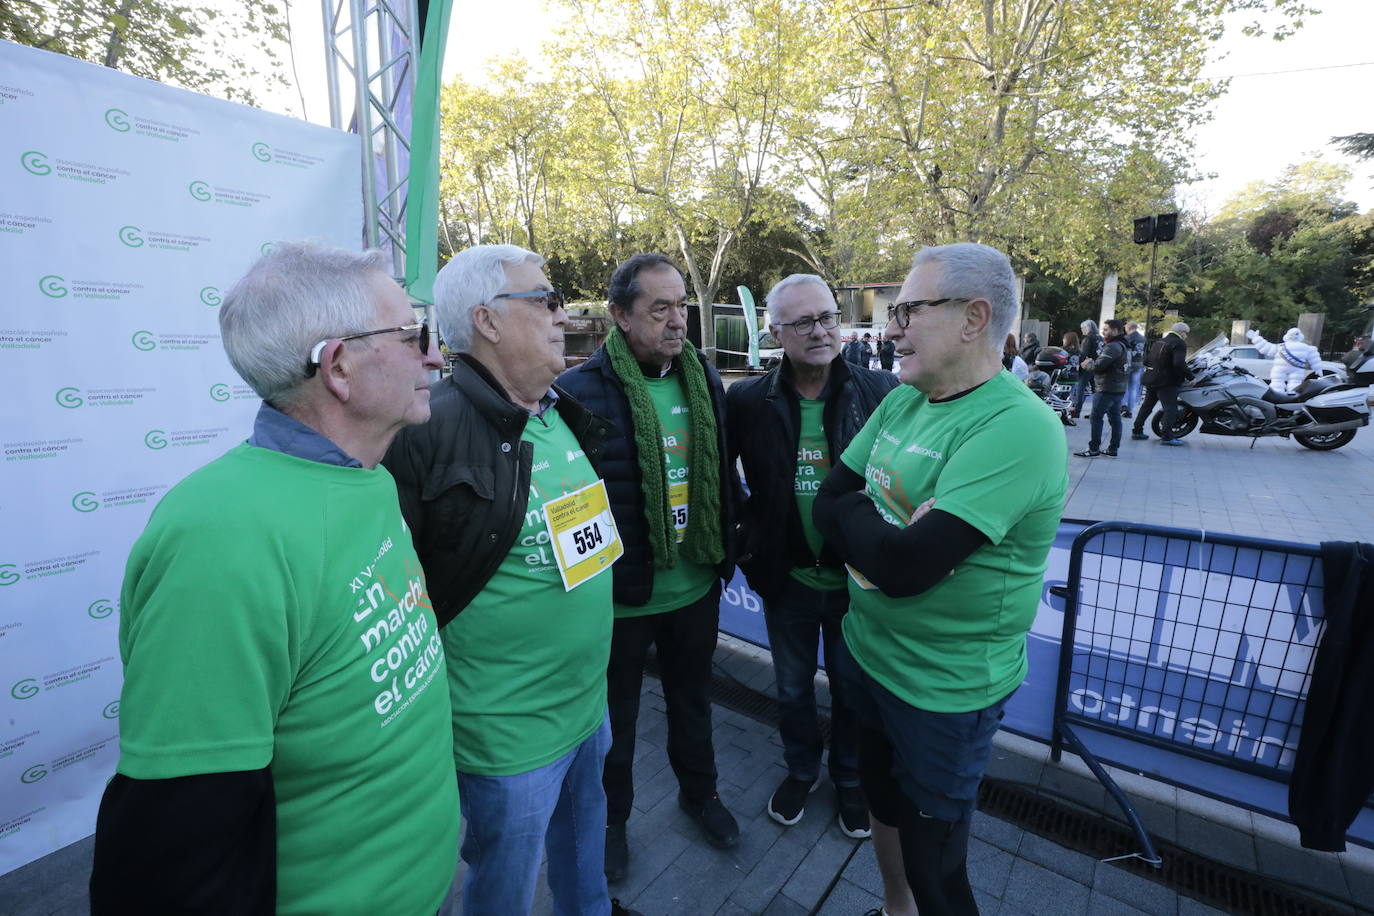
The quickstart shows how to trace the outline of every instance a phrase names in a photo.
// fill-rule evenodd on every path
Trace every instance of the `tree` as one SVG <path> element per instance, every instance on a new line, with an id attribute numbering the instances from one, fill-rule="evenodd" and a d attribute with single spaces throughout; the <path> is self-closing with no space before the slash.
<path id="1" fill-rule="evenodd" d="M 12 0 L 0 6 L 0 38 L 86 60 L 142 77 L 253 104 L 256 100 L 251 86 L 270 83 L 285 84 L 280 53 L 287 39 L 285 10 L 271 2 L 235 4 L 179 3 L 174 0 Z"/>
<path id="2" fill-rule="evenodd" d="M 1332 137 L 1330 142 L 1343 152 L 1348 155 L 1363 159 L 1369 159 L 1374 158 L 1374 133 L 1356 133 L 1349 135 Z"/>

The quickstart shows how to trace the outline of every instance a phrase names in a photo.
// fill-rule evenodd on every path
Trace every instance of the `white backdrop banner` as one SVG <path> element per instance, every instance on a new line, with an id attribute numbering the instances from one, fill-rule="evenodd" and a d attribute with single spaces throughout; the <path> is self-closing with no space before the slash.
<path id="1" fill-rule="evenodd" d="M 172 484 L 245 438 L 259 401 L 228 364 L 219 339 L 217 308 L 227 287 L 276 239 L 317 238 L 355 249 L 361 235 L 360 138 L 129 76 L 69 58 L 0 41 L 0 875 L 92 833 L 101 792 L 117 761 L 121 668 L 118 650 L 118 599 L 125 558 L 155 504 Z M 206 612 L 213 612 L 214 581 L 206 581 Z"/>

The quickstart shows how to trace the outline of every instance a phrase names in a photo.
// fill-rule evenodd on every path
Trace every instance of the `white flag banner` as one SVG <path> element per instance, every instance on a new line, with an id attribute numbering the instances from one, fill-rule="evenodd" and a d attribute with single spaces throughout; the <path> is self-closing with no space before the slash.
<path id="1" fill-rule="evenodd" d="M 245 439 L 259 401 L 230 367 L 220 343 L 217 310 L 224 292 L 274 240 L 312 238 L 355 249 L 362 224 L 359 137 L 129 76 L 63 56 L 0 41 L 0 496 L 0 875 L 92 833 L 101 792 L 117 764 L 121 666 L 118 653 L 119 593 L 127 553 L 159 499 L 175 482 Z M 216 582 L 206 581 L 204 613 L 212 613 Z"/>

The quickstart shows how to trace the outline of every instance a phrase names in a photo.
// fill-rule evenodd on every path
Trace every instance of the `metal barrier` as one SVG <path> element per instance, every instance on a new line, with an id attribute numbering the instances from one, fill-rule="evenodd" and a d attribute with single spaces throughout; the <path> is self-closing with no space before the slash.
<path id="1" fill-rule="evenodd" d="M 1141 858 L 1159 862 L 1136 811 L 1074 728 L 1090 729 L 1155 749 L 1285 784 L 1292 768 L 1311 671 L 1323 625 L 1320 549 L 1315 546 L 1123 522 L 1091 525 L 1076 537 L 1071 548 L 1053 730 L 1052 757 L 1058 762 L 1065 744 L 1082 757 L 1126 815 L 1141 845 Z"/>

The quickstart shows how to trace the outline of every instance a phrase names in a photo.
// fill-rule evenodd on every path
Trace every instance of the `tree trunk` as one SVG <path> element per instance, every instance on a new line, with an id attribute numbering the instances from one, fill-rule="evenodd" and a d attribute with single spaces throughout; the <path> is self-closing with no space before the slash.
<path id="1" fill-rule="evenodd" d="M 116 68 L 124 50 L 124 44 L 118 28 L 112 26 L 109 40 L 107 44 L 103 64 L 109 68 Z M 122 0 L 120 7 L 116 15 L 128 22 L 135 0 Z"/>

